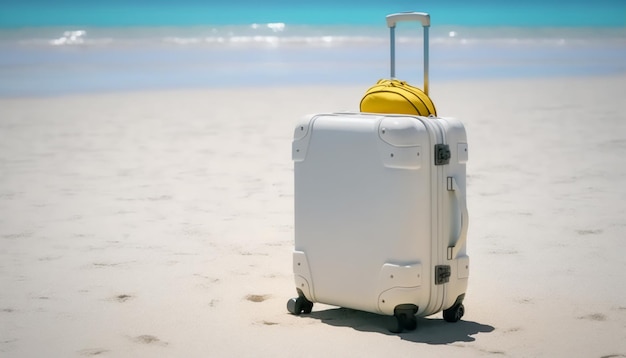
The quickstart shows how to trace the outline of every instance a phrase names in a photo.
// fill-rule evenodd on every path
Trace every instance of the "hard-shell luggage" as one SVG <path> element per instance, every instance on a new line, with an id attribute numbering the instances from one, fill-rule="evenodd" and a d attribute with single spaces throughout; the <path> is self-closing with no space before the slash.
<path id="1" fill-rule="evenodd" d="M 295 248 L 293 254 L 293 270 L 298 297 L 288 301 L 287 308 L 293 314 L 310 313 L 317 302 L 392 316 L 397 319 L 392 331 L 415 330 L 418 316 L 426 316 L 442 311 L 445 321 L 456 322 L 464 315 L 463 303 L 469 277 L 469 259 L 466 253 L 468 218 L 466 202 L 466 164 L 468 157 L 466 132 L 462 123 L 456 119 L 392 114 L 350 113 L 308 115 L 296 126 L 292 146 L 295 186 Z"/>
<path id="2" fill-rule="evenodd" d="M 424 116 L 437 115 L 435 106 L 428 94 L 429 50 L 429 38 L 430 16 L 425 13 L 401 13 L 387 16 L 387 25 L 390 30 L 390 56 L 391 62 L 390 71 L 391 79 L 381 79 L 374 85 L 367 90 L 360 103 L 360 111 L 372 113 L 389 113 L 419 115 Z M 395 33 L 396 23 L 400 21 L 417 21 L 421 22 L 423 29 L 423 40 L 424 48 L 423 53 L 424 57 L 423 61 L 424 67 L 424 91 L 405 82 L 395 79 Z"/>

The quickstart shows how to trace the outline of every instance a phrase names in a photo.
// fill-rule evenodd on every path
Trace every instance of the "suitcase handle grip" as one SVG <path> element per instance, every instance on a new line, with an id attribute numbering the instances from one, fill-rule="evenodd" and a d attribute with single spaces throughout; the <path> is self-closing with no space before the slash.
<path id="1" fill-rule="evenodd" d="M 458 238 L 455 240 L 455 244 L 453 246 L 449 246 L 447 250 L 447 259 L 450 260 L 456 259 L 461 249 L 464 245 L 467 238 L 468 222 L 468 214 L 467 205 L 464 196 L 460 192 L 458 185 L 454 177 L 447 177 L 447 187 L 448 191 L 454 191 L 454 193 L 461 211 L 461 226 Z"/>
<path id="2" fill-rule="evenodd" d="M 390 32 L 390 53 L 391 57 L 390 76 L 393 80 L 395 77 L 395 28 L 398 22 L 413 21 L 417 21 L 421 22 L 423 29 L 424 58 L 423 62 L 424 66 L 424 93 L 428 96 L 429 88 L 429 38 L 430 16 L 429 14 L 420 12 L 407 12 L 403 13 L 398 13 L 387 15 L 386 19 Z"/>
<path id="3" fill-rule="evenodd" d="M 422 26 L 426 27 L 430 26 L 430 16 L 428 13 L 418 12 L 405 12 L 403 13 L 399 13 L 391 14 L 386 17 L 388 27 L 395 27 L 397 22 L 418 21 L 422 23 Z"/>

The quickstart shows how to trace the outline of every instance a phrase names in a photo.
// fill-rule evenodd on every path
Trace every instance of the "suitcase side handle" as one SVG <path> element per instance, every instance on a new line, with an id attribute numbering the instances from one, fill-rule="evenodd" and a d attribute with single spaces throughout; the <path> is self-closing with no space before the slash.
<path id="1" fill-rule="evenodd" d="M 429 38 L 430 16 L 429 14 L 420 12 L 406 12 L 404 13 L 398 13 L 387 15 L 386 19 L 390 32 L 390 63 L 390 75 L 393 80 L 395 77 L 395 28 L 398 22 L 413 21 L 419 21 L 422 25 L 423 29 L 424 45 L 424 93 L 428 96 L 429 88 Z"/>
<path id="2" fill-rule="evenodd" d="M 466 201 L 464 195 L 460 194 L 460 189 L 454 177 L 447 177 L 447 187 L 448 191 L 453 191 L 459 205 L 461 213 L 461 226 L 458 238 L 455 241 L 455 245 L 447 247 L 447 259 L 450 260 L 457 258 L 459 252 L 464 245 L 466 241 L 467 237 L 468 223 L 468 213 Z"/>

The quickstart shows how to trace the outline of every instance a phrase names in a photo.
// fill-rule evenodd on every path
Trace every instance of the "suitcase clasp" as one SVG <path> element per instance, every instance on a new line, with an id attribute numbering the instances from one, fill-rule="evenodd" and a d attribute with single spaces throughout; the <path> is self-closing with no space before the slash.
<path id="1" fill-rule="evenodd" d="M 435 285 L 438 285 L 448 283 L 451 275 L 451 267 L 448 265 L 437 265 L 439 266 L 435 266 Z"/>
<path id="2" fill-rule="evenodd" d="M 435 156 L 435 165 L 445 165 L 449 164 L 449 163 L 451 156 L 449 145 L 445 144 L 436 144 L 434 148 Z"/>

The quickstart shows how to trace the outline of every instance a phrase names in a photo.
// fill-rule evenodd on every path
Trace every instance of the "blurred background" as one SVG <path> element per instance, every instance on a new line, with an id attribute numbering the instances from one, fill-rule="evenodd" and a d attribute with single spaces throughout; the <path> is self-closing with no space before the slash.
<path id="1" fill-rule="evenodd" d="M 447 81 L 498 78 L 613 74 L 626 72 L 626 2 L 622 0 L 568 1 L 551 0 L 518 2 L 491 0 L 465 1 L 447 0 L 415 2 L 402 0 L 380 1 L 365 0 L 336 2 L 327 0 L 300 2 L 281 0 L 260 1 L 138 0 L 61 0 L 53 2 L 41 0 L 0 0 L 0 96 L 40 95 L 125 90 L 200 88 L 221 86 L 332 85 L 344 84 L 367 85 L 389 75 L 389 43 L 385 14 L 404 11 L 423 11 L 431 14 L 431 81 Z M 422 33 L 418 24 L 400 24 L 398 28 L 398 77 L 417 84 L 422 82 Z"/>

